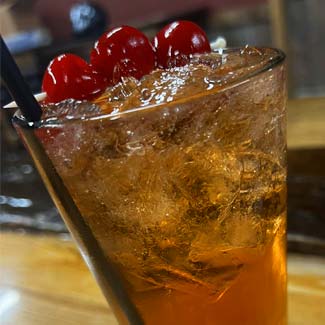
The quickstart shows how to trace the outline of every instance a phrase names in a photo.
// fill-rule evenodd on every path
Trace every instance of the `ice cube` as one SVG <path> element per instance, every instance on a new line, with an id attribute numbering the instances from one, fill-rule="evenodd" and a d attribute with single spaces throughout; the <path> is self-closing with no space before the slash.
<path id="1" fill-rule="evenodd" d="M 146 273 L 157 283 L 162 284 L 164 288 L 170 289 L 192 295 L 202 296 L 202 298 L 207 299 L 207 303 L 214 303 L 227 291 L 237 277 L 239 273 L 232 268 L 227 268 L 205 269 L 197 270 L 195 274 L 183 269 L 183 270 L 170 265 L 156 265 Z"/>
<path id="2" fill-rule="evenodd" d="M 46 120 L 50 118 L 53 119 L 62 119 L 83 118 L 92 116 L 101 113 L 101 108 L 97 105 L 93 103 L 86 101 L 81 101 L 72 99 L 68 99 L 58 103 L 46 105 L 43 105 L 42 120 Z"/>
<path id="3" fill-rule="evenodd" d="M 211 229 L 207 231 L 199 233 L 193 241 L 189 255 L 190 262 L 197 266 L 207 270 L 213 270 L 218 268 L 228 270 L 232 270 L 230 273 L 230 278 L 234 278 L 239 275 L 243 267 L 248 264 L 253 263 L 264 253 L 264 247 L 258 243 L 252 243 L 253 239 L 240 233 L 244 230 L 247 232 L 247 228 L 238 230 L 240 220 L 237 220 L 238 224 L 236 229 L 228 234 L 227 231 L 230 229 L 225 229 L 225 224 L 230 227 L 236 223 L 226 219 L 217 226 L 215 221 L 215 225 L 211 224 Z M 242 238 L 235 238 L 239 233 Z M 247 240 L 245 244 L 241 239 Z M 250 228 L 248 231 L 251 234 L 252 230 Z M 218 273 L 217 276 L 221 276 Z"/>

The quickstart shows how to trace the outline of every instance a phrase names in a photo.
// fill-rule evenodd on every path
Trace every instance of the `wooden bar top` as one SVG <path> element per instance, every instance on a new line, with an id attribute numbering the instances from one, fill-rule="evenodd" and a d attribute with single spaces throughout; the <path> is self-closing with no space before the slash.
<path id="1" fill-rule="evenodd" d="M 66 236 L 50 236 L 10 233 L 0 233 L 0 271 L 0 324 L 11 325 L 34 325 L 43 324 L 50 325 L 54 324 L 71 325 L 116 325 L 117 323 L 113 314 L 82 259 L 73 242 Z M 289 325 L 325 325 L 325 258 L 297 255 L 289 255 L 288 262 L 289 279 L 288 283 L 289 317 Z"/>
<path id="2" fill-rule="evenodd" d="M 303 149 L 321 148 L 325 148 L 325 97 L 320 97 L 318 98 L 307 98 L 291 100 L 288 101 L 288 115 L 287 132 L 288 148 L 291 149 L 305 148 Z"/>

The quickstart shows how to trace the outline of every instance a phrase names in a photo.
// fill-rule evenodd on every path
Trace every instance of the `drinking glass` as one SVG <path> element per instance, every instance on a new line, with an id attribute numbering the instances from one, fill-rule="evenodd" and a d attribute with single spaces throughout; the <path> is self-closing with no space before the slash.
<path id="1" fill-rule="evenodd" d="M 285 103 L 286 99 L 284 55 L 280 50 L 266 48 L 254 49 L 227 49 L 215 56 L 220 68 L 214 79 L 209 77 L 206 90 L 177 100 L 110 113 L 98 112 L 95 105 L 84 104 L 76 111 L 72 100 L 57 112 L 58 116 L 50 116 L 38 123 L 27 123 L 18 111 L 14 118 L 14 125 L 29 151 L 56 205 L 75 240 L 87 264 L 96 277 L 101 288 L 121 324 L 259 324 L 286 324 L 286 120 Z"/>

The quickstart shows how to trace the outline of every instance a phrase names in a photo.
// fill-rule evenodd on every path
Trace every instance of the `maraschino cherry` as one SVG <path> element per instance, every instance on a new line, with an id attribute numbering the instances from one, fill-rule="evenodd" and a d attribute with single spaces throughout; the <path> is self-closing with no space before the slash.
<path id="1" fill-rule="evenodd" d="M 192 54 L 210 52 L 211 48 L 205 32 L 197 25 L 189 21 L 177 21 L 164 27 L 154 38 L 154 47 L 142 32 L 130 26 L 123 26 L 114 28 L 102 35 L 96 43 L 90 54 L 91 65 L 81 58 L 72 54 L 63 54 L 52 60 L 44 74 L 42 88 L 47 94 L 46 103 L 57 102 L 70 98 L 78 100 L 92 100 L 101 94 L 108 85 L 112 85 L 120 81 L 122 77 L 134 77 L 138 79 L 149 73 L 157 66 L 161 68 L 167 68 L 186 64 Z"/>
<path id="2" fill-rule="evenodd" d="M 139 79 L 143 76 L 150 73 L 155 68 L 155 57 L 154 50 L 152 45 L 144 34 L 135 28 L 128 26 L 122 26 L 114 28 L 103 34 L 95 44 L 94 48 L 91 53 L 90 58 L 91 64 L 108 78 L 112 84 L 120 81 L 121 77 L 127 77 L 131 76 Z"/>
<path id="3" fill-rule="evenodd" d="M 62 54 L 51 61 L 43 77 L 42 88 L 47 95 L 46 102 L 50 103 L 59 102 L 65 99 L 90 100 L 99 95 L 107 86 L 107 79 L 84 60 L 76 55 L 72 54 Z"/>
<path id="4" fill-rule="evenodd" d="M 158 32 L 153 41 L 156 52 L 157 63 L 160 68 L 166 68 L 176 66 L 180 66 L 186 64 L 191 54 L 204 53 L 210 52 L 211 48 L 205 32 L 200 27 L 194 23 L 189 21 L 176 21 L 166 26 Z"/>

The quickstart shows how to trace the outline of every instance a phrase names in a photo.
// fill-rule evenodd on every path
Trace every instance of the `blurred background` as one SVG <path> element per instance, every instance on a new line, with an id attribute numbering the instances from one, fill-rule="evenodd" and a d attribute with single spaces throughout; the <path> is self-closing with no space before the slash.
<path id="1" fill-rule="evenodd" d="M 205 29 L 211 41 L 220 36 L 225 37 L 229 47 L 235 47 L 247 45 L 279 47 L 286 52 L 288 59 L 288 90 L 291 106 L 297 106 L 295 113 L 301 116 L 301 105 L 308 121 L 308 111 L 313 112 L 310 101 L 298 101 L 304 98 L 320 99 L 317 105 L 323 105 L 321 100 L 325 95 L 325 21 L 324 17 L 325 1 L 321 0 L 157 0 L 94 0 L 90 1 L 64 0 L 49 1 L 45 0 L 0 0 L 0 31 L 34 93 L 39 92 L 43 73 L 50 60 L 56 55 L 66 52 L 74 53 L 88 59 L 88 54 L 98 36 L 110 27 L 123 24 L 133 25 L 143 30 L 149 37 L 153 37 L 158 30 L 169 22 L 179 19 L 193 20 Z M 29 157 L 11 126 L 12 110 L 1 110 L 1 168 L 0 225 L 3 230 L 56 233 L 63 233 L 67 231 L 44 187 Z M 317 134 L 318 140 L 312 139 L 304 145 L 289 139 L 289 249 L 313 254 L 318 253 L 325 254 L 325 155 L 322 134 Z M 10 96 L 1 85 L 1 106 L 11 101 Z M 292 132 L 299 138 L 299 122 Z M 318 123 L 325 124 L 321 119 Z"/>
<path id="2" fill-rule="evenodd" d="M 292 324 L 324 324 L 325 316 L 320 307 L 325 296 L 324 268 L 325 259 L 315 260 L 315 256 L 325 256 L 325 40 L 325 0 L 93 0 L 89 1 L 69 0 L 0 0 L 0 31 L 34 93 L 40 92 L 43 73 L 50 60 L 56 55 L 67 52 L 78 54 L 87 59 L 95 40 L 110 27 L 123 24 L 132 25 L 141 29 L 151 38 L 165 24 L 178 19 L 191 20 L 199 24 L 206 32 L 211 42 L 220 35 L 225 38 L 229 47 L 236 47 L 248 44 L 254 46 L 271 46 L 283 49 L 288 57 L 288 225 L 289 273 L 289 320 L 297 319 Z M 4 274 L 0 280 L 0 320 L 5 307 L 14 306 L 18 299 L 22 299 L 21 307 L 6 324 L 41 324 L 38 311 L 43 311 L 44 323 L 76 324 L 107 324 L 107 303 L 88 294 L 98 288 L 89 282 L 87 270 L 78 273 L 84 266 L 74 249 L 55 242 L 53 238 L 70 239 L 67 230 L 42 183 L 33 163 L 11 125 L 12 109 L 0 109 L 1 135 L 0 186 L 0 267 Z M 1 107 L 12 100 L 1 83 Z M 67 288 L 62 286 L 71 268 Z M 66 314 L 76 319 L 67 323 Z M 303 254 L 303 258 L 293 257 L 292 253 Z M 47 243 L 42 238 L 50 238 Z"/>

